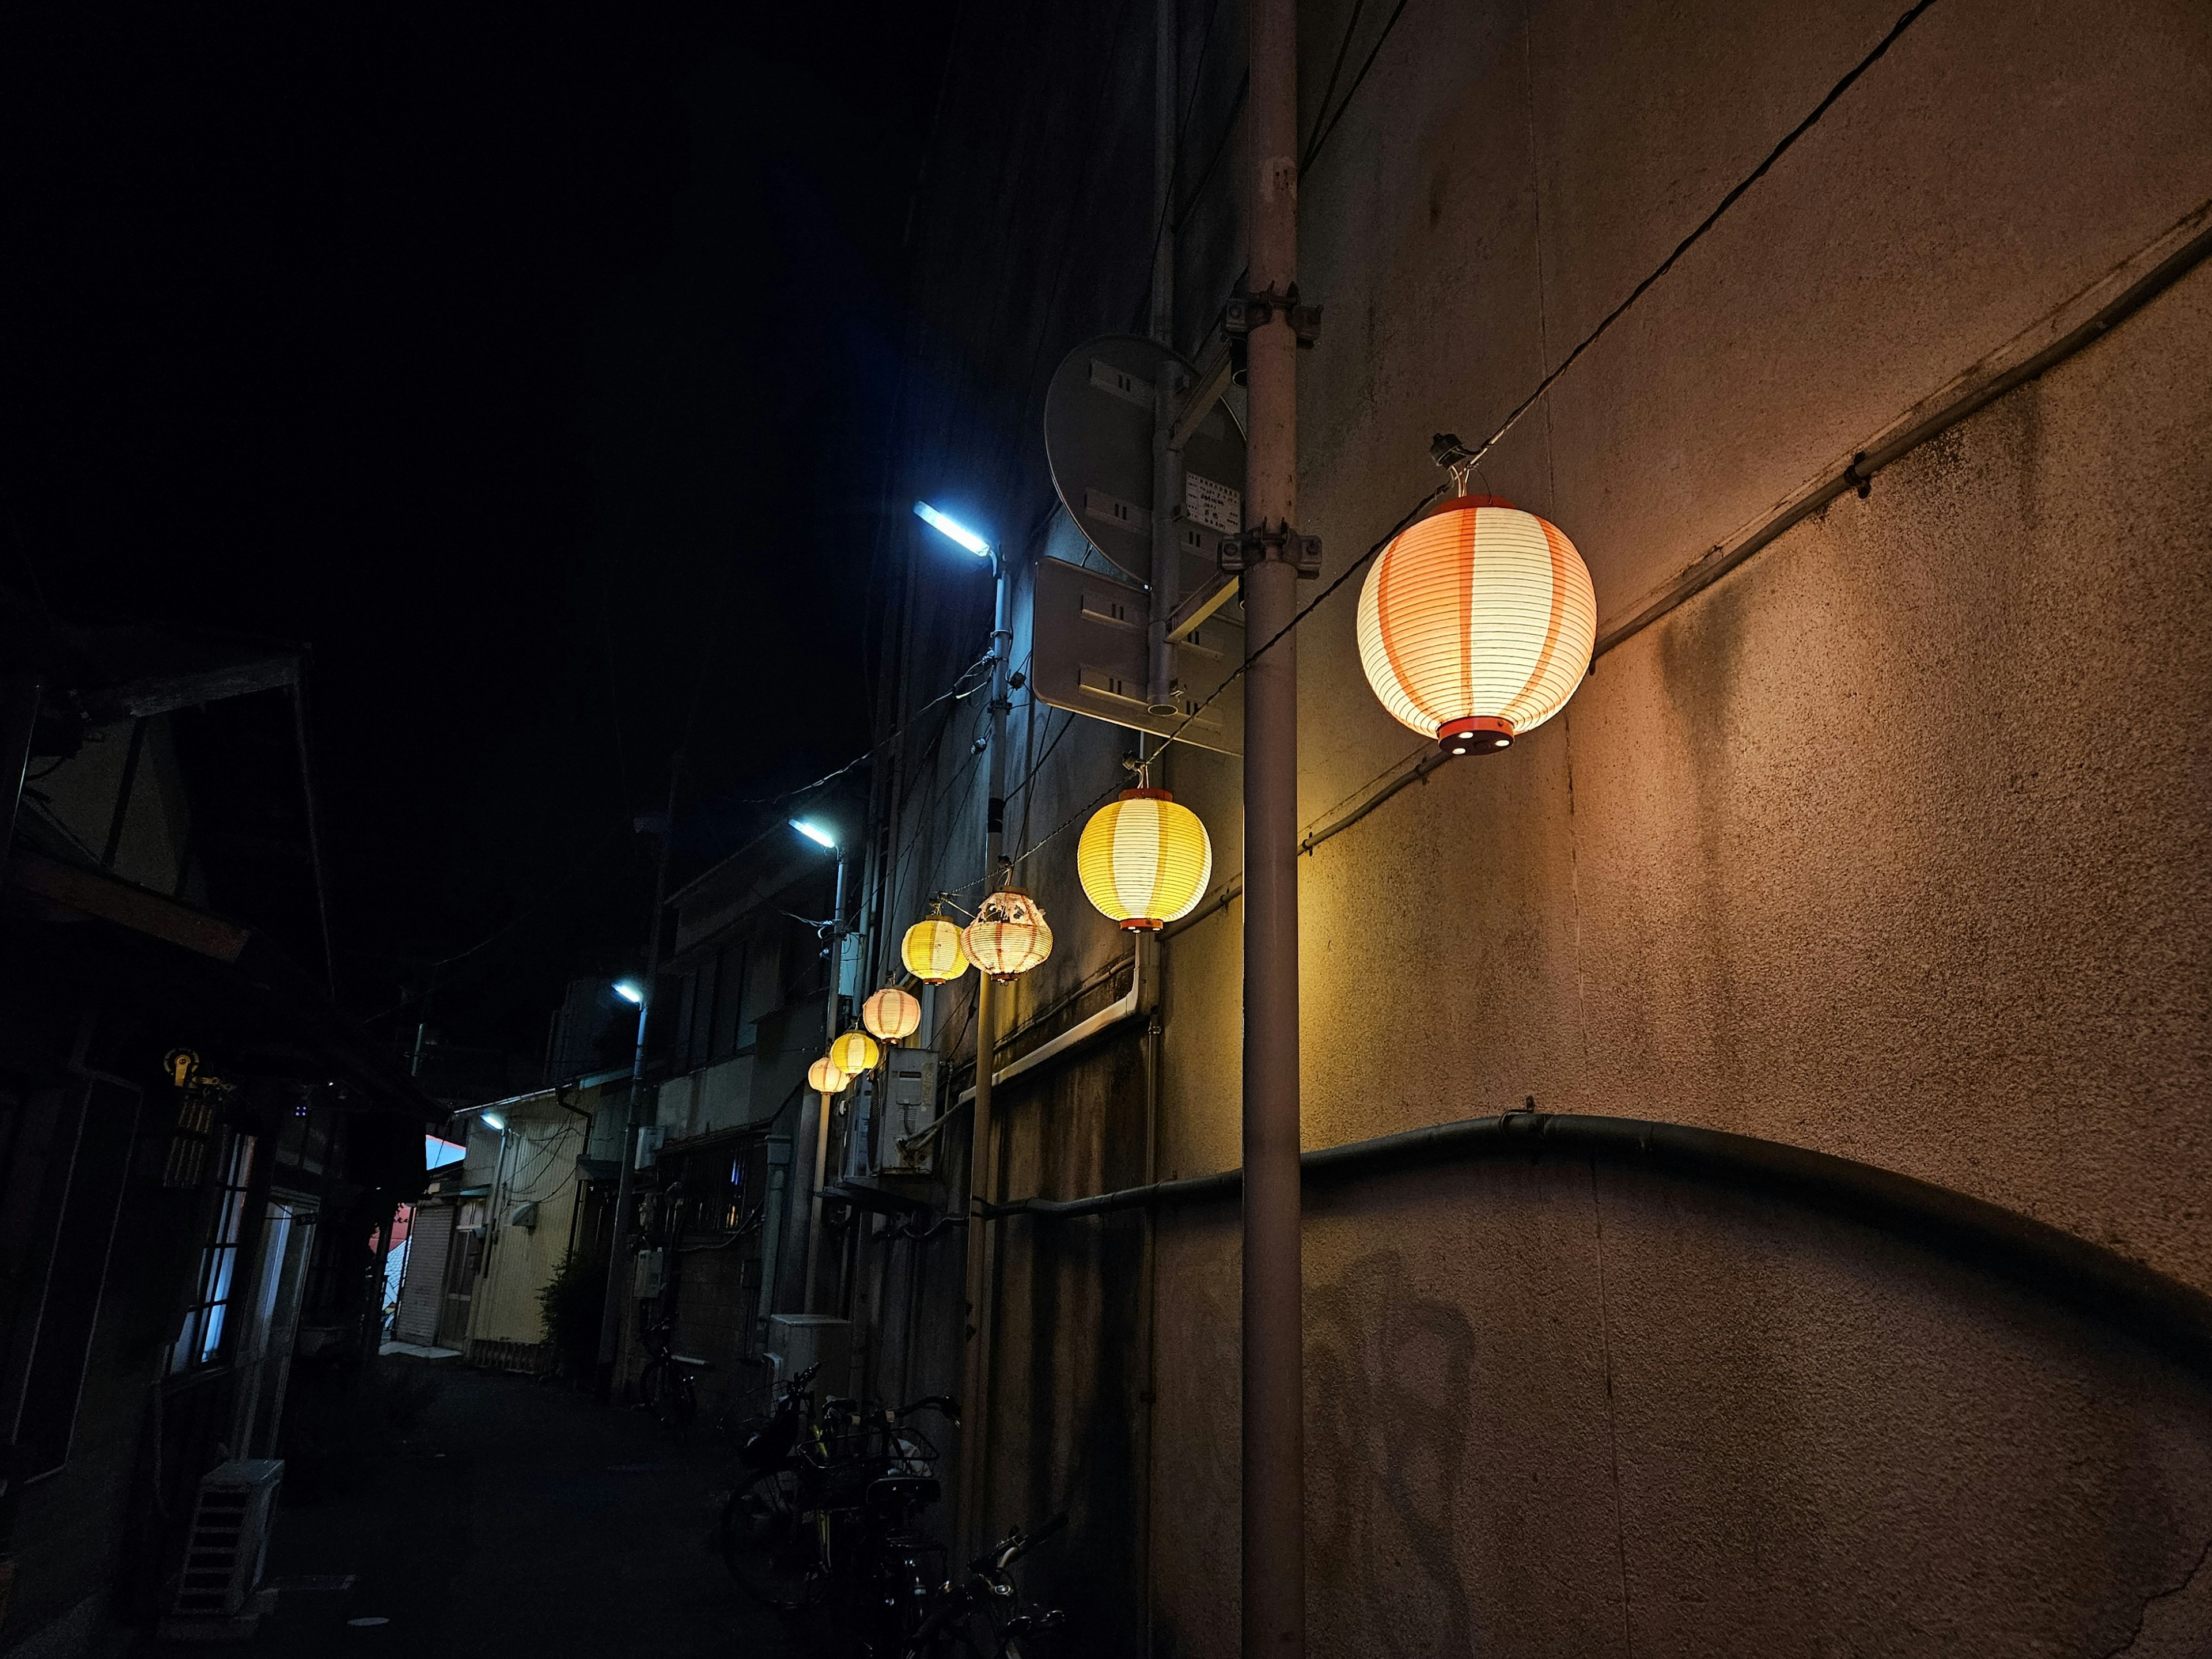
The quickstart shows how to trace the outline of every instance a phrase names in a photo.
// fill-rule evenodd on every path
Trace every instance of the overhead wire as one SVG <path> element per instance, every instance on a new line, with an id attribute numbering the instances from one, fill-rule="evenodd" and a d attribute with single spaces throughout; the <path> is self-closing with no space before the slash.
<path id="1" fill-rule="evenodd" d="M 1839 79 L 1817 105 L 1771 148 L 1758 165 L 1722 198 L 1713 209 L 1504 416 L 1481 444 L 1455 464 L 1470 470 L 1479 465 L 1553 386 L 1645 293 L 1663 278 L 1746 193 L 1804 136 L 1936 1 L 1917 0 L 1899 16 L 1875 46 Z M 1191 723 L 1257 662 L 1361 571 L 1451 485 L 1449 477 L 1432 488 L 1273 635 L 1248 653 L 1231 672 L 1161 740 L 1154 757 L 1182 739 Z M 1119 787 L 1117 780 L 1010 861 L 1018 866 L 1086 817 Z M 1315 143 L 1314 155 L 1334 125 L 1333 118 Z M 1346 104 L 1367 71 L 1364 64 L 1346 95 Z"/>

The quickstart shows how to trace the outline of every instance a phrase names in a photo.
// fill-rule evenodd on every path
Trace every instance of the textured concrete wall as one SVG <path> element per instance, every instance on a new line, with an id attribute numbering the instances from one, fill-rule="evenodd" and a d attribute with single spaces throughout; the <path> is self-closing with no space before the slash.
<path id="1" fill-rule="evenodd" d="M 1518 1159 L 1390 1177 L 1311 1204 L 1306 1250 L 1311 1650 L 1376 1655 L 2202 1654 L 2212 1631 L 2212 1387 L 2160 1358 L 2005 1285 L 1861 1227 L 1690 1182 L 1570 1161 Z M 1177 1496 L 1155 1511 L 1159 1653 L 1234 1653 L 1236 1391 L 1236 1217 L 1225 1206 L 1177 1216 L 1163 1227 L 1158 1467 Z"/>
<path id="2" fill-rule="evenodd" d="M 1836 1152 L 2019 1210 L 2212 1291 L 2206 1091 L 2212 636 L 2212 271 L 2201 267 L 2094 345 L 1886 470 L 1607 656 L 1564 714 L 1503 756 L 1447 769 L 1319 848 L 1303 868 L 1305 1139 L 1326 1146 L 1518 1104 L 1697 1123 Z M 1316 1653 L 2201 1654 L 2212 1627 L 2212 1392 L 2146 1351 L 2021 1291 L 1854 1224 L 1687 1182 L 1553 1162 L 1393 1176 L 1316 1205 L 1308 1231 L 1309 1529 Z M 1556 520 L 1589 558 L 1607 624 L 2212 198 L 2212 12 L 2198 5 L 1941 0 L 1502 445 L 1477 481 Z M 1305 290 L 1329 308 L 1321 346 L 1301 359 L 1302 526 L 1327 538 L 1332 577 L 1433 484 L 1429 433 L 1483 436 L 1891 27 L 1895 6 L 1648 5 L 1408 8 L 1302 187 Z M 1165 1217 L 1151 1260 L 1139 1219 L 1005 1226 L 988 1515 L 999 1526 L 1076 1501 L 1078 1528 L 1034 1577 L 1079 1610 L 1076 1650 L 1176 1655 L 1237 1649 L 1236 1216 L 1227 1209 Z M 1239 909 L 1232 903 L 1167 945 L 1154 1166 L 1168 1177 L 1237 1163 Z M 1129 1182 L 1143 1091 L 1127 1043 L 1007 1093 L 1011 1191 L 1069 1194 Z M 1352 583 L 1300 631 L 1302 817 L 1317 825 L 1421 744 L 1368 695 L 1352 642 Z M 1024 869 L 1060 929 L 1060 951 L 1017 995 L 1024 1018 L 1094 970 L 1115 946 L 1080 899 L 1066 844 Z M 917 776 L 919 866 L 968 870 L 975 831 L 965 725 Z M 1181 252 L 1188 338 L 1235 272 L 1232 143 Z M 1049 826 L 1105 787 L 1126 738 L 1079 723 L 1015 810 Z M 1239 865 L 1237 763 L 1179 750 L 1164 779 L 1212 828 L 1220 881 Z M 1185 7 L 1194 143 L 1208 145 L 1231 108 L 1242 44 L 1227 24 L 1199 70 Z M 1316 100 L 1352 6 L 1304 6 L 1304 81 Z M 957 1285 L 940 1267 L 906 1352 L 960 1327 Z M 1017 728 L 1013 775 L 1052 740 L 1034 711 Z M 1110 105 L 1140 131 L 1148 95 L 1136 76 Z M 1359 64 L 1387 9 L 1367 8 L 1348 61 Z"/>

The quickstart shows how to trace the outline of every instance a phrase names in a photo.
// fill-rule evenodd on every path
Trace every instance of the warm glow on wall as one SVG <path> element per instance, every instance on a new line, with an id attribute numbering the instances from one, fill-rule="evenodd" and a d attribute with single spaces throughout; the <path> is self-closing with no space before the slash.
<path id="1" fill-rule="evenodd" d="M 842 1034 L 832 1042 L 828 1057 L 831 1064 L 849 1077 L 856 1077 L 873 1068 L 880 1056 L 877 1042 L 865 1030 L 854 1030 Z"/>
<path id="2" fill-rule="evenodd" d="M 1393 716 L 1455 754 L 1498 750 L 1553 716 L 1567 702 L 1588 669 L 1595 637 L 1595 603 L 1589 575 L 1577 550 L 1555 526 L 1494 496 L 1447 497 L 1392 542 L 1368 572 L 1358 605 L 1357 635 L 1364 669 L 1375 692 Z"/>
<path id="3" fill-rule="evenodd" d="M 884 988 L 868 998 L 862 1006 L 862 1024 L 878 1039 L 896 1042 L 909 1036 L 918 1028 L 921 1019 L 921 1005 L 914 996 L 897 988 Z"/>
<path id="4" fill-rule="evenodd" d="M 941 915 L 933 913 L 907 930 L 902 945 L 902 958 L 908 970 L 924 984 L 940 984 L 960 976 L 970 964 L 963 945 L 961 928 Z"/>
<path id="5" fill-rule="evenodd" d="M 1053 937 L 1041 907 L 1023 890 L 1007 888 L 987 896 L 963 935 L 966 953 L 979 969 L 1004 982 L 1042 963 L 1050 954 Z"/>
<path id="6" fill-rule="evenodd" d="M 1188 914 L 1204 895 L 1211 874 L 1212 854 L 1207 831 L 1195 813 L 1173 800 L 1168 791 L 1141 787 L 1127 791 L 1093 816 L 1083 830 L 1077 853 L 1078 871 L 1086 894 L 1096 907 L 1127 930 L 1156 929 Z"/>
<path id="7" fill-rule="evenodd" d="M 824 1056 L 813 1061 L 807 1073 L 807 1082 L 810 1088 L 819 1093 L 835 1094 L 842 1091 L 850 1080 L 848 1075 L 836 1065 L 830 1057 Z"/>

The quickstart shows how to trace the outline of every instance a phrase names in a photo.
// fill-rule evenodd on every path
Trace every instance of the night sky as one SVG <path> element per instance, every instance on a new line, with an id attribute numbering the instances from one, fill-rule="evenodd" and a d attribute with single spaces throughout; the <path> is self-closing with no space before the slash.
<path id="1" fill-rule="evenodd" d="M 313 648 L 308 681 L 343 1002 L 387 1031 L 412 1024 L 433 961 L 493 941 L 436 971 L 430 1016 L 453 1040 L 532 1049 L 567 976 L 626 967 L 642 951 L 652 859 L 629 820 L 662 804 L 671 750 L 690 732 L 678 838 L 679 879 L 751 833 L 769 809 L 748 802 L 815 775 L 866 745 L 865 677 L 851 671 L 883 512 L 879 430 L 902 348 L 902 270 L 910 200 L 937 99 L 949 4 L 890 9 L 605 6 L 557 19 L 543 9 L 173 6 L 11 8 L 0 32 L 5 223 L 0 585 L 40 596 L 67 622 L 164 621 Z M 290 789 L 275 708 L 203 716 L 196 788 Z M 313 890 L 249 836 L 230 852 L 231 893 Z M 303 963 L 319 955 L 300 916 L 270 901 L 268 925 Z"/>

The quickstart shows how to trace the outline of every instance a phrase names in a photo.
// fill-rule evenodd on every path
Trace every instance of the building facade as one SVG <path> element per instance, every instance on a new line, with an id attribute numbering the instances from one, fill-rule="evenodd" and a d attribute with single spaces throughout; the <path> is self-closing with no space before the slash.
<path id="1" fill-rule="evenodd" d="M 1303 1140 L 1310 1157 L 1304 1246 L 1307 1614 L 1318 1652 L 2188 1651 L 2212 1624 L 2212 1233 L 2207 1233 L 2205 770 L 2212 644 L 2212 18 L 2199 6 L 1930 6 L 1300 7 L 1299 289 L 1323 316 L 1298 371 L 1298 526 L 1324 546 L 1298 634 Z M 969 1146 L 975 975 L 936 993 L 919 1042 L 945 1057 L 924 1175 L 845 1119 L 858 1198 L 830 1306 L 854 1320 L 855 1385 L 885 1397 L 969 1388 L 961 1528 L 977 1538 L 1072 1507 L 1075 1524 L 1031 1569 L 1085 1651 L 1226 1655 L 1238 1649 L 1238 1203 L 1240 1081 L 1240 769 L 1237 757 L 1178 741 L 1151 769 L 1212 831 L 1210 896 L 1158 939 L 1133 943 L 1085 902 L 1073 843 L 1139 750 L 1134 730 L 1043 703 L 1032 599 L 1043 559 L 1103 570 L 1098 527 L 1054 485 L 1040 427 L 1054 366 L 1097 336 L 1154 334 L 1203 373 L 1245 265 L 1242 7 L 965 12 L 915 223 L 920 329 L 886 462 L 887 500 L 930 499 L 1001 547 L 1013 582 L 1006 840 L 1055 945 L 1003 998 L 993 1146 Z M 1431 435 L 1490 436 L 1472 483 L 1557 524 L 1588 561 L 1600 613 L 1593 666 L 1567 709 L 1502 755 L 1442 765 L 1368 690 L 1352 626 L 1363 558 L 1439 483 Z M 981 562 L 904 520 L 878 548 L 873 682 L 883 689 L 853 994 L 902 980 L 898 938 L 939 898 L 972 910 L 986 873 L 982 699 L 940 701 L 989 641 L 991 586 Z M 1140 1202 L 1072 1213 L 1038 1205 L 1182 1181 Z"/>

